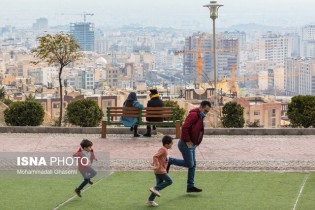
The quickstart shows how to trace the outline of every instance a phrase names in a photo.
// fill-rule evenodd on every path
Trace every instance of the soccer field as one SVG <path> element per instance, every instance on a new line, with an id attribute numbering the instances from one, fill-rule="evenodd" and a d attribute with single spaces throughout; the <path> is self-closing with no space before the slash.
<path id="1" fill-rule="evenodd" d="M 190 210 L 195 209 L 229 209 L 234 210 L 255 209 L 282 210 L 291 209 L 310 210 L 315 209 L 315 173 L 245 172 L 207 172 L 197 171 L 195 179 L 196 186 L 202 188 L 204 192 L 191 194 L 186 193 L 186 185 L 187 171 L 176 172 L 172 171 L 169 173 L 173 180 L 173 184 L 161 191 L 161 198 L 157 197 L 155 201 L 160 205 L 157 208 L 165 210 L 170 209 Z M 0 179 L 0 185 L 1 209 L 96 209 L 139 210 L 152 208 L 145 203 L 150 193 L 148 188 L 155 185 L 155 178 L 152 172 L 128 172 L 115 172 L 105 178 L 100 180 L 94 179 L 95 184 L 82 193 L 82 198 L 75 196 L 74 189 L 82 180 L 68 179 L 70 180 L 52 179 Z"/>

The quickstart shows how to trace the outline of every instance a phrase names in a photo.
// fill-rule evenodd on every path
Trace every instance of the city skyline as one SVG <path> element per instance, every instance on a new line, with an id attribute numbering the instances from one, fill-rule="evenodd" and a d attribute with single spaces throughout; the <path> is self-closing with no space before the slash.
<path id="1" fill-rule="evenodd" d="M 83 16 L 72 14 L 94 13 L 94 16 L 88 16 L 87 21 L 95 23 L 96 27 L 111 26 L 118 26 L 134 24 L 140 24 L 146 26 L 160 26 L 180 28 L 194 28 L 198 29 L 203 28 L 211 29 L 211 22 L 208 8 L 204 8 L 203 5 L 209 4 L 209 0 L 182 1 L 176 0 L 169 1 L 165 0 L 154 1 L 152 0 L 141 0 L 127 1 L 121 0 L 111 1 L 89 0 L 91 1 L 75 0 L 46 0 L 44 4 L 39 0 L 29 0 L 26 5 L 25 0 L 16 0 L 12 1 L 6 0 L 1 0 L 2 5 L 0 11 L 0 26 L 11 25 L 19 27 L 29 27 L 35 22 L 37 18 L 44 17 L 49 20 L 49 26 L 60 25 L 66 25 L 72 22 L 83 22 Z M 219 11 L 219 17 L 217 21 L 218 27 L 229 27 L 233 25 L 252 23 L 284 27 L 297 26 L 301 26 L 315 22 L 309 18 L 313 8 L 315 7 L 315 2 L 308 0 L 302 0 L 297 3 L 293 1 L 277 0 L 279 1 L 265 0 L 254 1 L 244 0 L 235 1 L 231 0 L 222 0 L 217 3 L 225 5 Z"/>

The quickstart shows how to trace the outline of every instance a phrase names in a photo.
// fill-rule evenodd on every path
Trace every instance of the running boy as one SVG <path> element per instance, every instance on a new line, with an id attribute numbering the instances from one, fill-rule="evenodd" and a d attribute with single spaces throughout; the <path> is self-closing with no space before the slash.
<path id="1" fill-rule="evenodd" d="M 160 197 L 160 195 L 159 191 L 172 184 L 172 180 L 169 176 L 166 171 L 167 164 L 168 158 L 167 160 L 168 150 L 172 147 L 173 143 L 173 138 L 167 135 L 162 138 L 163 147 L 161 147 L 158 151 L 153 157 L 153 168 L 156 178 L 156 186 L 150 188 L 151 194 L 147 202 L 150 206 L 154 206 L 155 207 L 159 205 L 154 201 L 154 200 L 156 196 Z"/>
<path id="2" fill-rule="evenodd" d="M 92 149 L 93 143 L 87 139 L 83 139 L 80 144 L 81 146 L 78 150 L 73 156 L 74 157 L 78 157 L 77 163 L 79 172 L 81 173 L 84 179 L 84 180 L 79 187 L 75 189 L 75 193 L 80 197 L 81 197 L 81 191 L 88 183 L 92 185 L 94 183 L 90 180 L 96 175 L 97 172 L 90 166 L 93 162 L 93 160 L 97 160 Z"/>

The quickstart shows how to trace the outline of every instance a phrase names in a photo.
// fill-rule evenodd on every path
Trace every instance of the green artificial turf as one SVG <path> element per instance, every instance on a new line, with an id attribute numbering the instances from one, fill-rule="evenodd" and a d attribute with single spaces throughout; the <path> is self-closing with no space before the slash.
<path id="1" fill-rule="evenodd" d="M 292 209 L 300 192 L 301 186 L 305 177 L 309 176 L 297 204 L 297 209 L 315 209 L 315 174 L 297 173 L 259 172 L 197 172 L 195 178 L 195 185 L 204 191 L 200 193 L 186 193 L 186 186 L 187 172 L 177 172 L 171 171 L 169 175 L 173 178 L 173 184 L 161 191 L 161 198 L 157 197 L 155 201 L 159 204 L 158 209 L 168 210 L 169 209 L 191 210 L 218 209 L 244 210 L 251 209 L 266 209 L 271 210 Z M 102 209 L 133 210 L 152 209 L 145 202 L 150 194 L 149 190 L 155 183 L 155 178 L 153 172 L 114 172 L 112 175 L 99 181 L 86 191 L 82 193 L 82 198 L 75 197 L 63 205 L 58 209 Z M 81 179 L 71 179 L 67 180 L 55 179 L 7 179 L 0 179 L 0 185 L 1 209 L 52 209 L 75 195 L 73 191 L 76 186 L 80 184 Z"/>

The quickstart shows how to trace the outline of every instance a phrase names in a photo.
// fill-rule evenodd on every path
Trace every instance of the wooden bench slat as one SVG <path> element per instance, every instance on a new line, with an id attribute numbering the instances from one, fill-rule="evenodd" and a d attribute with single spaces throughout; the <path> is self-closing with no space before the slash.
<path id="1" fill-rule="evenodd" d="M 162 127 L 176 127 L 176 138 L 179 138 L 180 132 L 180 123 L 179 121 L 174 119 L 174 114 L 175 108 L 173 107 L 147 107 L 143 109 L 142 110 L 136 107 L 108 107 L 107 110 L 106 114 L 107 118 L 106 121 L 102 121 L 102 138 L 106 138 L 106 125 L 121 125 L 123 124 L 119 121 L 118 121 L 120 117 L 130 117 L 141 118 L 137 125 L 156 125 Z M 163 122 L 153 122 L 145 121 L 146 117 L 153 118 L 163 118 Z"/>
<path id="2" fill-rule="evenodd" d="M 147 107 L 143 109 L 143 111 L 147 110 L 148 111 L 164 111 L 173 110 L 173 107 Z"/>
<path id="3" fill-rule="evenodd" d="M 172 124 L 175 122 L 171 121 L 166 121 L 160 122 L 156 122 L 142 121 L 141 125 L 144 124 Z M 109 123 L 113 124 L 111 123 L 116 124 L 123 124 L 119 121 L 112 121 Z"/>
<path id="4" fill-rule="evenodd" d="M 123 117 L 121 116 L 126 117 L 134 117 L 138 118 L 139 116 L 139 114 L 111 114 L 110 117 Z"/>
<path id="5" fill-rule="evenodd" d="M 160 125 L 167 124 L 172 124 L 173 126 L 174 122 L 173 121 L 169 121 L 157 122 L 150 122 L 146 121 L 141 123 L 146 125 L 149 124 L 159 125 L 160 123 Z"/>
<path id="6" fill-rule="evenodd" d="M 114 114 L 125 114 L 123 113 L 130 114 L 128 113 L 135 114 L 139 114 L 139 111 L 113 111 L 109 113 L 111 114 L 109 115 Z"/>
<path id="7" fill-rule="evenodd" d="M 142 112 L 143 114 L 148 113 L 152 113 L 165 114 L 173 114 L 173 112 L 171 111 L 144 111 Z"/>
<path id="8" fill-rule="evenodd" d="M 171 115 L 145 115 L 141 117 L 146 118 L 148 117 L 151 118 L 166 118 L 173 119 L 173 116 Z M 109 118 L 116 117 L 133 117 L 138 118 L 139 116 L 140 115 L 130 114 L 123 115 L 117 114 L 113 114 L 109 116 L 111 117 Z"/>
<path id="9" fill-rule="evenodd" d="M 129 110 L 139 110 L 139 108 L 135 107 L 107 107 L 110 108 L 112 110 L 124 110 L 122 109 Z"/>
<path id="10" fill-rule="evenodd" d="M 157 118 L 171 118 L 174 116 L 172 115 L 143 115 L 142 117 Z"/>

